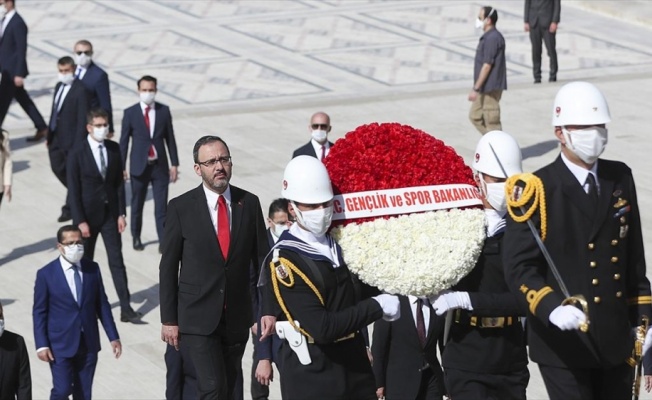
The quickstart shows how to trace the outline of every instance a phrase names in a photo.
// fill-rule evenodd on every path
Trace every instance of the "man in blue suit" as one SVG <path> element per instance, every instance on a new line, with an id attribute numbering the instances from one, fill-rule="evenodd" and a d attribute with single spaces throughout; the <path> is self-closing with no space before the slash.
<path id="1" fill-rule="evenodd" d="M 50 363 L 53 382 L 50 399 L 67 399 L 72 394 L 74 399 L 91 399 L 92 383 L 99 352 L 101 348 L 97 320 L 99 319 L 111 344 L 116 359 L 120 357 L 122 349 L 119 337 L 102 281 L 99 265 L 87 259 L 82 259 L 84 248 L 80 229 L 72 225 L 67 225 L 60 228 L 57 233 L 57 246 L 60 256 L 39 270 L 37 274 L 34 292 L 33 320 L 35 343 L 39 360 Z"/>
<path id="2" fill-rule="evenodd" d="M 89 94 L 90 103 L 88 109 L 99 108 L 104 110 L 108 113 L 109 127 L 109 139 L 113 136 L 114 132 L 112 108 L 108 75 L 104 70 L 92 61 L 93 49 L 91 42 L 87 40 L 79 40 L 74 47 L 74 58 L 77 65 L 75 73 L 75 77 L 83 83 Z"/>
<path id="3" fill-rule="evenodd" d="M 156 226 L 159 242 L 159 246 L 163 242 L 164 226 L 167 211 L 168 189 L 169 182 L 176 182 L 179 162 L 171 115 L 169 107 L 165 105 L 154 101 L 157 90 L 157 81 L 155 77 L 147 75 L 139 79 L 137 84 L 140 97 L 140 102 L 124 110 L 120 143 L 122 157 L 124 176 L 128 177 L 126 166 L 130 137 L 132 141 L 132 147 L 129 159 L 132 191 L 131 208 L 131 231 L 133 239 L 133 248 L 139 251 L 144 249 L 140 236 L 142 227 L 142 213 L 148 187 L 151 181 L 154 199 Z M 171 166 L 169 165 L 166 148 L 169 153 Z"/>
<path id="4" fill-rule="evenodd" d="M 47 135 L 47 125 L 24 87 L 24 80 L 28 73 L 26 56 L 27 52 L 27 40 L 28 28 L 21 16 L 15 11 L 15 0 L 0 0 L 0 72 L 2 76 L 0 83 L 0 128 L 2 125 L 14 97 L 33 122 L 37 130 L 35 136 L 27 139 L 31 141 L 41 139 Z"/>

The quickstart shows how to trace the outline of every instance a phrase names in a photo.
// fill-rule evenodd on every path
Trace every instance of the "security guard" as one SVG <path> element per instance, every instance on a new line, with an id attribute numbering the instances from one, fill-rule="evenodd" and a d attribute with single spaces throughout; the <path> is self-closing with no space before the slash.
<path id="1" fill-rule="evenodd" d="M 520 322 L 520 316 L 525 316 L 526 309 L 510 291 L 505 280 L 501 250 L 506 221 L 505 181 L 508 177 L 522 172 L 522 154 L 517 142 L 511 135 L 502 131 L 491 131 L 484 135 L 477 144 L 473 166 L 476 171 L 476 179 L 484 205 L 487 222 L 487 236 L 479 259 L 474 269 L 454 287 L 454 292 L 441 295 L 433 302 L 437 314 L 452 313 L 450 334 L 443 353 L 442 361 L 446 374 L 446 386 L 449 394 L 454 400 L 509 399 L 525 399 L 529 376 L 523 326 Z"/>
<path id="2" fill-rule="evenodd" d="M 624 163 L 599 158 L 607 142 L 607 123 L 611 121 L 608 106 L 603 94 L 593 85 L 585 82 L 573 82 L 563 86 L 558 92 L 553 107 L 553 123 L 555 136 L 561 142 L 561 154 L 553 163 L 537 171 L 534 176 L 524 177 L 525 187 L 520 198 L 509 201 L 530 201 L 523 208 L 526 218 L 530 215 L 570 295 L 581 295 L 586 299 L 587 313 L 572 305 L 561 305 L 565 296 L 526 222 L 516 222 L 523 219 L 520 211 L 511 212 L 503 242 L 503 258 L 509 287 L 528 308 L 528 339 L 531 359 L 538 363 L 551 400 L 590 399 L 623 399 L 631 397 L 633 370 L 625 361 L 632 355 L 633 343 L 632 328 L 640 325 L 643 316 L 652 316 L 650 288 L 646 273 L 639 207 L 631 171 Z M 539 208 L 530 208 L 534 199 L 539 201 Z"/>
<path id="3" fill-rule="evenodd" d="M 381 318 L 393 321 L 400 316 L 398 297 L 385 294 L 359 301 L 361 286 L 352 276 L 342 258 L 341 249 L 326 232 L 331 224 L 333 208 L 333 193 L 328 173 L 323 163 L 314 157 L 300 156 L 290 161 L 285 170 L 283 183 L 282 196 L 290 201 L 289 211 L 296 221 L 288 231 L 283 232 L 263 265 L 266 272 L 266 285 L 273 290 L 277 307 L 282 311 L 276 323 L 277 334 L 285 339 L 279 351 L 282 379 L 281 388 L 283 398 L 302 400 L 315 399 L 326 400 L 375 399 L 375 382 L 360 329 Z"/>

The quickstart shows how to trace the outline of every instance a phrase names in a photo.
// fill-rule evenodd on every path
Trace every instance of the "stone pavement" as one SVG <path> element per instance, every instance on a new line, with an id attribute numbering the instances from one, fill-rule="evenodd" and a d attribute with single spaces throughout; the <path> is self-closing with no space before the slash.
<path id="1" fill-rule="evenodd" d="M 472 25 L 481 4 L 470 1 L 376 1 L 372 0 L 196 1 L 49 1 L 18 1 L 18 10 L 29 24 L 29 65 L 31 73 L 26 83 L 43 115 L 49 115 L 58 57 L 70 54 L 74 41 L 84 38 L 95 44 L 95 60 L 110 73 L 115 120 L 118 133 L 123 109 L 137 101 L 135 80 L 147 73 L 159 78 L 158 100 L 171 106 L 181 159 L 181 179 L 169 189 L 172 198 L 200 184 L 192 169 L 191 150 L 195 140 L 203 134 L 219 134 L 229 143 L 235 163 L 233 183 L 258 194 L 265 205 L 279 195 L 282 172 L 293 149 L 308 141 L 307 120 L 314 111 L 325 110 L 332 118 L 334 140 L 363 123 L 396 121 L 418 127 L 445 141 L 470 161 L 478 135 L 467 119 L 474 53 L 478 37 Z M 526 170 L 533 170 L 553 160 L 558 152 L 550 124 L 552 100 L 558 87 L 569 80 L 586 79 L 595 83 L 607 94 L 612 114 L 610 142 L 604 157 L 627 161 L 637 180 L 645 238 L 652 236 L 652 175 L 649 158 L 652 153 L 647 118 L 652 89 L 651 9 L 646 1 L 592 1 L 564 2 L 558 38 L 559 83 L 532 86 L 529 37 L 523 32 L 522 1 L 493 1 L 499 12 L 498 27 L 507 40 L 509 88 L 501 100 L 503 128 L 517 137 L 524 150 Z M 34 132 L 20 107 L 13 105 L 4 125 L 11 133 L 15 176 L 13 202 L 1 205 L 0 292 L 9 329 L 21 333 L 33 350 L 31 312 L 35 271 L 56 256 L 54 235 L 59 225 L 56 221 L 65 192 L 51 172 L 44 143 L 29 146 L 23 139 Z M 143 252 L 132 251 L 130 234 L 124 235 L 124 252 L 134 304 L 145 316 L 146 325 L 118 324 L 124 347 L 123 358 L 113 361 L 104 340 L 93 391 L 96 399 L 163 399 L 165 372 L 158 314 L 158 256 L 152 202 L 147 200 L 143 234 L 147 247 Z M 35 399 L 47 399 L 50 386 L 50 370 L 30 352 Z M 528 393 L 530 399 L 548 398 L 535 365 L 531 365 L 532 378 Z M 103 245 L 98 245 L 97 259 L 107 277 L 109 273 Z M 118 303 L 109 278 L 105 279 L 110 301 Z M 244 371 L 250 367 L 250 347 L 245 356 Z M 275 381 L 271 398 L 281 398 Z M 248 371 L 244 375 L 247 395 Z"/>

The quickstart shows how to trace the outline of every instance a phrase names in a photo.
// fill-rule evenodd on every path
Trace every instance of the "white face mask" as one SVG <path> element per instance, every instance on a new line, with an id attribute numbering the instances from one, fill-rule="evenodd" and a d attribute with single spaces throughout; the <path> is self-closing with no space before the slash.
<path id="1" fill-rule="evenodd" d="M 327 138 L 327 131 L 323 130 L 313 130 L 312 133 L 312 138 L 316 141 L 321 144 L 325 142 Z"/>
<path id="2" fill-rule="evenodd" d="M 4 18 L 8 12 L 5 5 L 3 4 L 4 5 L 0 6 L 0 19 Z"/>
<path id="3" fill-rule="evenodd" d="M 59 73 L 58 76 L 59 81 L 63 84 L 66 85 L 71 85 L 75 79 L 73 74 L 71 73 L 63 74 Z"/>
<path id="4" fill-rule="evenodd" d="M 63 246 L 64 251 L 63 253 L 63 257 L 72 264 L 77 264 L 82 258 L 84 254 L 84 246 L 80 244 L 75 245 Z"/>
<path id="5" fill-rule="evenodd" d="M 84 68 L 87 68 L 90 64 L 92 60 L 92 56 L 87 55 L 83 53 L 80 55 L 75 54 L 75 60 L 76 64 Z"/>
<path id="6" fill-rule="evenodd" d="M 482 194 L 490 205 L 499 213 L 504 214 L 507 208 L 506 204 L 505 187 L 505 182 L 501 182 L 489 183 L 484 180 L 482 173 L 479 174 L 481 182 L 480 189 Z"/>
<path id="7" fill-rule="evenodd" d="M 109 130 L 109 128 L 107 127 L 93 127 L 93 138 L 97 140 L 98 141 L 103 141 L 107 138 Z"/>
<path id="8" fill-rule="evenodd" d="M 331 224 L 333 213 L 333 205 L 318 209 L 306 211 L 300 211 L 297 206 L 293 203 L 297 218 L 297 220 L 301 226 L 318 237 L 324 236 Z"/>
<path id="9" fill-rule="evenodd" d="M 274 224 L 273 230 L 272 231 L 275 237 L 279 238 L 283 232 L 289 229 L 287 225 L 284 223 L 280 223 L 282 224 Z"/>
<path id="10" fill-rule="evenodd" d="M 482 29 L 484 28 L 485 20 L 481 20 L 478 18 L 476 18 L 475 21 L 475 28 L 478 29 Z"/>
<path id="11" fill-rule="evenodd" d="M 0 337 L 2 336 L 5 330 L 5 321 L 4 319 L 0 319 Z"/>
<path id="12" fill-rule="evenodd" d="M 156 93 L 154 92 L 139 92 L 140 100 L 142 102 L 145 104 L 150 105 L 154 102 L 155 97 Z"/>
<path id="13" fill-rule="evenodd" d="M 571 131 L 568 130 L 562 127 L 562 131 L 566 142 L 566 147 L 587 164 L 593 164 L 603 152 L 608 141 L 608 131 L 606 128 L 598 127 L 593 127 Z"/>

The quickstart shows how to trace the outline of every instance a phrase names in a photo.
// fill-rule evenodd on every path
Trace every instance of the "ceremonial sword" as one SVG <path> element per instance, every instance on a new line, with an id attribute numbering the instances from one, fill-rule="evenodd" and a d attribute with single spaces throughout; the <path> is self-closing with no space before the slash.
<path id="1" fill-rule="evenodd" d="M 548 250 L 542 240 L 533 222 L 528 218 L 526 221 L 538 246 L 547 262 L 552 273 L 559 286 L 562 293 L 565 297 L 561 305 L 574 304 L 579 303 L 586 316 L 586 321 L 580 324 L 580 330 L 585 333 L 588 332 L 589 326 L 588 304 L 583 295 L 571 295 L 560 274 Z M 493 154 L 505 177 L 508 178 L 509 176 L 506 171 L 492 145 L 489 142 L 489 146 Z M 524 208 L 520 206 L 520 210 L 522 214 L 526 214 Z"/>

